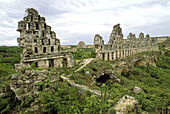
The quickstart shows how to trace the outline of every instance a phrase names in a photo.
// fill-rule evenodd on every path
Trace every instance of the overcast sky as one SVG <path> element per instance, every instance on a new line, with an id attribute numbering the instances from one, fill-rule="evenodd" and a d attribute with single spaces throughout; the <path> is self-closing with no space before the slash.
<path id="1" fill-rule="evenodd" d="M 28 8 L 36 8 L 40 15 L 45 17 L 47 24 L 51 26 L 53 31 L 55 31 L 62 45 L 78 44 L 79 41 L 83 41 L 87 44 L 93 44 L 93 39 L 96 34 L 100 34 L 107 44 L 112 29 L 115 24 L 120 23 L 124 36 L 124 38 L 131 32 L 136 34 L 136 38 L 140 34 L 138 33 L 143 32 L 146 34 L 150 34 L 150 36 L 170 36 L 170 0 L 0 0 L 0 45 L 13 45 L 11 46 L 17 45 L 17 37 L 19 37 L 19 32 L 16 31 L 18 23 L 18 21 L 22 20 L 25 14 L 25 10 Z"/>

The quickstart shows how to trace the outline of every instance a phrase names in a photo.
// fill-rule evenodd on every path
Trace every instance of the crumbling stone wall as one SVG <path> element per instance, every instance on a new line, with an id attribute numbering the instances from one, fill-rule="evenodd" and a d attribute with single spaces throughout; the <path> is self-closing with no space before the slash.
<path id="1" fill-rule="evenodd" d="M 139 38 L 136 38 L 135 34 L 129 33 L 128 37 L 127 35 L 127 40 L 124 42 L 123 38 L 122 29 L 121 29 L 119 24 L 118 24 L 114 26 L 109 38 L 108 46 L 106 47 L 104 44 L 104 42 L 101 36 L 97 34 L 94 38 L 94 46 L 96 54 L 96 58 L 106 60 L 111 60 L 119 58 L 128 56 L 147 51 L 156 51 L 158 50 L 158 46 L 157 39 L 155 38 L 149 38 L 151 37 L 147 34 L 144 39 L 144 33 L 140 33 L 139 36 Z"/>
<path id="2" fill-rule="evenodd" d="M 21 58 L 21 64 L 24 66 L 29 66 L 34 62 L 36 67 L 42 68 L 55 67 L 60 67 L 65 66 L 70 67 L 74 65 L 74 59 L 72 55 L 70 53 L 66 52 L 62 52 L 61 49 L 60 41 L 57 37 L 56 39 L 56 33 L 53 31 L 52 31 L 50 26 L 46 24 L 46 20 L 45 17 L 41 17 L 38 13 L 38 11 L 32 8 L 28 8 L 25 12 L 26 12 L 26 16 L 22 20 L 18 22 L 18 27 L 17 31 L 20 32 L 20 38 L 17 38 L 18 43 L 19 45 L 23 50 Z M 65 63 L 68 65 L 62 65 L 63 61 L 67 61 Z"/>

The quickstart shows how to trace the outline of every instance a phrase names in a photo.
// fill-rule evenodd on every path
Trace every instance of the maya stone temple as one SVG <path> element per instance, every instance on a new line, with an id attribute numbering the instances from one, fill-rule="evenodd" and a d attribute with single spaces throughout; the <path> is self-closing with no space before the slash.
<path id="1" fill-rule="evenodd" d="M 126 40 L 124 39 L 123 38 L 122 29 L 121 29 L 119 24 L 118 24 L 114 26 L 109 38 L 108 44 L 106 45 L 104 45 L 104 41 L 102 37 L 98 34 L 95 35 L 94 40 L 94 45 L 96 56 L 96 58 L 105 60 L 111 60 L 115 59 L 132 55 L 143 52 L 150 51 L 157 51 L 158 49 L 158 47 L 157 38 L 152 38 L 147 34 L 144 38 L 144 33 L 140 33 L 138 38 L 135 37 L 135 34 L 129 33 Z"/>
<path id="2" fill-rule="evenodd" d="M 56 68 L 61 67 L 72 67 L 74 64 L 74 59 L 72 55 L 68 52 L 63 52 L 61 49 L 60 41 L 57 37 L 56 39 L 56 33 L 53 31 L 52 31 L 50 26 L 46 24 L 46 20 L 45 17 L 41 17 L 38 13 L 38 11 L 32 8 L 28 8 L 25 12 L 26 12 L 26 16 L 22 20 L 18 22 L 18 27 L 17 31 L 20 32 L 20 38 L 17 38 L 17 41 L 19 45 L 23 50 L 21 57 L 21 61 L 20 65 L 30 67 L 31 64 L 34 63 L 36 67 L 41 68 L 45 68 L 52 67 Z"/>

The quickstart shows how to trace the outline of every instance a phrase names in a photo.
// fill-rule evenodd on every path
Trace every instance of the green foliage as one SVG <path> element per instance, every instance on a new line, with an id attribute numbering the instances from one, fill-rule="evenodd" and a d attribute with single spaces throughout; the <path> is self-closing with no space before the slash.
<path id="1" fill-rule="evenodd" d="M 165 110 L 170 104 L 169 105 L 170 99 L 169 100 L 170 94 L 170 82 L 169 84 L 170 76 L 170 68 L 169 70 L 170 64 L 170 57 L 165 54 L 166 55 L 162 55 L 158 53 L 157 54 L 158 59 L 156 62 L 157 67 L 156 67 L 149 65 L 146 67 L 136 67 L 129 72 L 123 79 L 122 77 L 122 84 L 127 88 L 132 90 L 135 87 L 133 86 L 137 86 L 143 89 L 143 92 L 139 94 L 132 94 L 137 100 L 138 98 L 139 104 L 138 111 L 144 110 L 148 112 L 155 112 L 159 113 L 159 110 Z"/>
<path id="2" fill-rule="evenodd" d="M 42 109 L 42 112 L 49 113 L 79 113 L 81 108 L 80 102 L 78 100 L 79 96 L 75 95 L 77 93 L 75 89 L 70 87 L 69 87 L 67 83 L 61 83 L 63 84 L 56 85 L 54 89 L 56 91 L 44 92 L 43 92 L 39 95 L 41 95 L 40 98 L 41 103 L 45 105 L 44 106 Z"/>
<path id="3" fill-rule="evenodd" d="M 18 105 L 19 105 L 20 102 L 16 99 L 15 99 L 14 95 L 11 96 L 3 98 L 0 98 L 0 113 L 5 114 L 9 113 Z"/>
<path id="4" fill-rule="evenodd" d="M 21 49 L 17 47 L 4 47 L 0 46 L 0 88 L 4 86 L 4 85 L 9 86 L 10 79 L 13 73 L 14 74 L 15 72 L 14 65 L 20 62 L 20 55 Z M 18 105 L 19 105 L 20 102 L 15 98 L 13 94 L 11 94 L 13 95 L 8 97 L 2 98 L 0 98 L 0 113 L 10 113 L 14 108 L 15 107 Z"/>
<path id="5" fill-rule="evenodd" d="M 22 100 L 21 106 L 24 107 L 29 107 L 30 105 L 34 100 L 32 96 L 28 96 L 28 98 L 27 96 L 23 102 Z"/>
<path id="6" fill-rule="evenodd" d="M 11 75 L 15 73 L 14 65 L 20 62 L 20 55 L 21 49 L 17 47 L 4 47 L 0 46 L 0 88 L 2 84 L 3 87 L 4 84 L 8 84 L 8 80 L 10 79 Z M 8 69 L 8 73 L 7 71 Z"/>
<path id="7" fill-rule="evenodd" d="M 95 58 L 95 51 L 93 49 L 87 48 L 79 48 L 79 50 L 78 48 L 76 52 L 71 52 L 74 57 L 75 60 L 80 60 L 88 58 Z"/>

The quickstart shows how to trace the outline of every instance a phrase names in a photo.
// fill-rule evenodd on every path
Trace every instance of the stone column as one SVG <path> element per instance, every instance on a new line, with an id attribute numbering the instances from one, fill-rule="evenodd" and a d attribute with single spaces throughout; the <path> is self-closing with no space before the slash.
<path id="1" fill-rule="evenodd" d="M 112 60 L 112 52 L 110 52 L 109 55 L 109 60 Z"/>
<path id="2" fill-rule="evenodd" d="M 62 60 L 60 58 L 56 58 L 55 60 L 54 58 L 54 68 L 58 68 L 64 66 L 62 64 Z"/>
<path id="3" fill-rule="evenodd" d="M 105 61 L 109 60 L 108 59 L 108 53 L 105 53 Z"/>
<path id="4" fill-rule="evenodd" d="M 102 57 L 102 53 L 100 53 L 100 59 L 104 59 Z"/>
<path id="5" fill-rule="evenodd" d="M 123 53 L 123 49 L 121 52 L 121 57 L 124 57 Z"/>
<path id="6" fill-rule="evenodd" d="M 38 61 L 38 67 L 41 68 L 48 68 L 49 66 L 49 61 L 47 60 L 41 60 L 43 61 Z"/>
<path id="7" fill-rule="evenodd" d="M 116 51 L 114 51 L 113 58 L 116 59 Z"/>
<path id="8" fill-rule="evenodd" d="M 117 58 L 120 58 L 120 53 L 121 52 L 117 51 Z"/>

